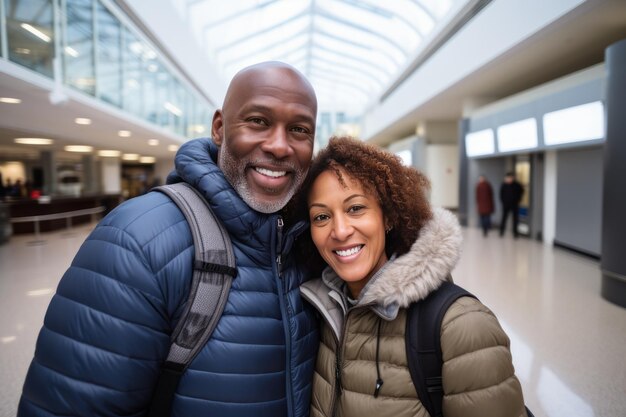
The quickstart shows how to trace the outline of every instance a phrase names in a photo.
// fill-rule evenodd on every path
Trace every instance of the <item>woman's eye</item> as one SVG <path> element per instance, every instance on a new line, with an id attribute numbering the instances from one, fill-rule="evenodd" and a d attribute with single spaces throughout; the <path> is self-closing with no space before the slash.
<path id="1" fill-rule="evenodd" d="M 356 206 L 351 206 L 348 210 L 349 213 L 355 213 L 359 212 L 365 208 L 364 206 L 360 205 L 354 205 Z"/>
<path id="2" fill-rule="evenodd" d="M 312 220 L 314 221 L 312 222 L 321 222 L 326 220 L 329 218 L 328 215 L 324 214 L 317 214 L 319 215 L 315 215 Z"/>

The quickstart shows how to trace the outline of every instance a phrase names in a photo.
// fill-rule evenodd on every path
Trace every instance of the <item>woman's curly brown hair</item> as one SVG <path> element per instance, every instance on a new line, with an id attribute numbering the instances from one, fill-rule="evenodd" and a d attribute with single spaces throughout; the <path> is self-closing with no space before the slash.
<path id="1" fill-rule="evenodd" d="M 388 256 L 394 254 L 401 255 L 407 252 L 418 237 L 420 230 L 433 217 L 426 193 L 430 186 L 429 179 L 414 168 L 404 166 L 400 158 L 386 150 L 350 137 L 332 137 L 325 148 L 318 153 L 313 160 L 306 179 L 297 197 L 297 216 L 308 219 L 308 197 L 314 182 L 320 174 L 330 170 L 336 174 L 341 184 L 345 186 L 345 180 L 342 175 L 342 170 L 362 185 L 365 190 L 377 198 L 388 225 L 391 229 L 387 235 L 385 249 Z M 324 264 L 315 247 L 309 233 L 305 233 L 298 241 L 300 255 L 305 257 L 307 265 L 313 265 L 314 274 L 319 274 Z M 312 256 L 316 256 L 315 262 L 311 264 Z"/>

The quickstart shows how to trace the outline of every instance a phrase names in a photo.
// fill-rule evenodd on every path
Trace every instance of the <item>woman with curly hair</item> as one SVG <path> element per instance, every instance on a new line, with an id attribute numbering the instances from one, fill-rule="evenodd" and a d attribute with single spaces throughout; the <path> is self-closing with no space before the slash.
<path id="1" fill-rule="evenodd" d="M 320 313 L 322 318 L 321 335 L 313 387 L 311 416 L 401 416 L 429 417 L 429 413 L 420 399 L 412 382 L 405 340 L 409 307 L 435 292 L 447 281 L 458 259 L 461 242 L 461 231 L 455 216 L 446 210 L 431 208 L 427 198 L 429 180 L 415 169 L 403 166 L 399 158 L 379 148 L 351 138 L 332 138 L 327 146 L 315 157 L 298 200 L 299 213 L 306 213 L 310 222 L 310 234 L 298 243 L 307 263 L 322 268 L 321 277 L 303 284 L 300 292 Z M 442 378 L 442 417 L 517 417 L 526 416 L 520 383 L 514 373 L 508 338 L 492 312 L 475 298 L 466 296 L 455 300 L 445 313 L 441 324 Z"/>

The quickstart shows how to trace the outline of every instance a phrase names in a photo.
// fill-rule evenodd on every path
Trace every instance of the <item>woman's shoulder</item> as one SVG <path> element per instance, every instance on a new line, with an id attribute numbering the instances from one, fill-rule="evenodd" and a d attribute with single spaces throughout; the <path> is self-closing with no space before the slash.
<path id="1" fill-rule="evenodd" d="M 480 350 L 501 347 L 508 350 L 510 342 L 508 337 L 502 328 L 495 314 L 486 306 L 477 299 L 472 297 L 461 297 L 452 304 L 443 317 L 441 331 L 441 344 L 444 361 L 472 352 Z"/>

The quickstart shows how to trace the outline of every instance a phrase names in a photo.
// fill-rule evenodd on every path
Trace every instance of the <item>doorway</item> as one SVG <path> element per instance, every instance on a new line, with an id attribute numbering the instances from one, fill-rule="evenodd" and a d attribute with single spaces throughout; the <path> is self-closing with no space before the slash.
<path id="1" fill-rule="evenodd" d="M 529 155 L 516 155 L 514 161 L 514 171 L 516 180 L 519 182 L 523 189 L 523 193 L 519 208 L 519 221 L 517 230 L 519 234 L 526 236 L 530 236 L 531 231 L 532 219 L 531 201 L 532 189 L 531 180 L 532 182 L 532 160 Z"/>

